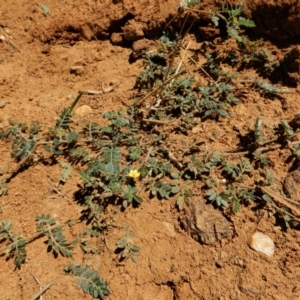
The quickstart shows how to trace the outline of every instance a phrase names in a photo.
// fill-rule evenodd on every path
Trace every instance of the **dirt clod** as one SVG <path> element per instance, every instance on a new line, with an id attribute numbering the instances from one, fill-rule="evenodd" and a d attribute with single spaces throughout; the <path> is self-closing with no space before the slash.
<path id="1" fill-rule="evenodd" d="M 143 27 L 142 24 L 137 22 L 132 21 L 130 22 L 124 26 L 123 31 L 124 36 L 125 40 L 130 41 L 135 41 L 144 37 Z"/>
<path id="2" fill-rule="evenodd" d="M 119 33 L 115 33 L 115 31 L 111 36 L 111 42 L 116 45 L 122 45 L 123 43 L 123 34 Z"/>
<path id="3" fill-rule="evenodd" d="M 285 73 L 291 83 L 297 86 L 300 82 L 300 46 L 296 46 L 287 53 L 284 57 L 282 64 L 283 69 Z"/>
<path id="4" fill-rule="evenodd" d="M 136 41 L 133 43 L 131 57 L 134 59 L 136 59 L 143 56 L 145 52 L 150 48 L 148 47 L 154 46 L 154 42 L 150 40 L 146 39 L 143 39 Z"/>
<path id="5" fill-rule="evenodd" d="M 88 23 L 86 23 L 81 26 L 81 33 L 84 38 L 89 41 L 94 37 L 94 33 L 92 29 L 92 25 Z"/>

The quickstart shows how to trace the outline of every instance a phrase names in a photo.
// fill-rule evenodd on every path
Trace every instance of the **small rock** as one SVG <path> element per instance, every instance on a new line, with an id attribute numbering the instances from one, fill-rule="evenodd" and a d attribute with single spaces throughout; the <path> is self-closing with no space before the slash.
<path id="1" fill-rule="evenodd" d="M 79 76 L 83 74 L 84 74 L 84 67 L 82 66 L 72 66 L 70 69 L 70 73 Z"/>
<path id="2" fill-rule="evenodd" d="M 203 126 L 202 126 L 200 124 L 196 125 L 196 126 L 192 128 L 192 133 L 195 134 L 200 133 L 198 132 L 203 132 Z"/>
<path id="3" fill-rule="evenodd" d="M 163 225 L 166 229 L 166 235 L 172 238 L 173 238 L 177 235 L 176 234 L 174 227 L 171 223 L 163 221 L 162 223 Z"/>
<path id="4" fill-rule="evenodd" d="M 93 111 L 91 107 L 87 105 L 83 105 L 79 107 L 75 110 L 75 114 L 78 116 L 83 117 L 87 115 L 92 113 L 92 111 Z"/>
<path id="5" fill-rule="evenodd" d="M 144 33 L 142 27 L 142 25 L 134 21 L 128 23 L 123 27 L 123 31 L 125 40 L 130 41 L 135 41 L 144 37 Z"/>
<path id="6" fill-rule="evenodd" d="M 184 209 L 184 215 L 181 220 L 181 224 L 183 227 L 192 238 L 202 244 L 210 245 L 214 245 L 223 239 L 231 239 L 233 235 L 231 224 L 222 214 L 219 210 L 214 209 L 210 204 L 206 205 L 204 199 L 199 198 L 195 198 L 189 206 Z"/>
<path id="7" fill-rule="evenodd" d="M 6 106 L 7 102 L 8 101 L 1 101 L 0 104 L 0 108 L 4 108 Z"/>
<path id="8" fill-rule="evenodd" d="M 112 45 L 113 44 L 118 45 L 122 45 L 123 43 L 123 34 L 121 33 L 114 33 L 116 32 L 112 33 L 111 38 Z"/>
<path id="9" fill-rule="evenodd" d="M 227 252 L 223 251 L 221 251 L 220 254 L 220 258 L 222 261 L 226 261 L 228 259 L 228 255 Z"/>
<path id="10" fill-rule="evenodd" d="M 243 259 L 242 259 L 238 257 L 234 257 L 232 260 L 232 262 L 233 264 L 242 268 L 244 267 L 244 263 Z"/>
<path id="11" fill-rule="evenodd" d="M 283 185 L 283 189 L 285 193 L 287 196 L 288 197 L 295 201 L 300 201 L 297 199 L 300 199 L 300 170 L 296 169 L 290 173 L 285 177 Z"/>
<path id="12" fill-rule="evenodd" d="M 257 231 L 251 237 L 249 241 L 249 246 L 256 251 L 264 253 L 266 255 L 271 257 L 274 253 L 275 247 L 275 245 L 272 239 L 268 236 L 262 233 Z"/>

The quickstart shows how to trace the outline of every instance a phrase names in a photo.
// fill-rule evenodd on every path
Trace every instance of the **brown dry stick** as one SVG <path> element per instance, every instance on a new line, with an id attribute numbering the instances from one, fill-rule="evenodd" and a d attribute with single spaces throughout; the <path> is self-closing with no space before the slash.
<path id="1" fill-rule="evenodd" d="M 263 186 L 259 188 L 264 192 L 264 193 L 269 195 L 271 197 L 278 203 L 287 207 L 291 209 L 294 214 L 298 217 L 300 217 L 300 210 L 290 203 L 283 197 L 272 190 L 270 187 Z"/>

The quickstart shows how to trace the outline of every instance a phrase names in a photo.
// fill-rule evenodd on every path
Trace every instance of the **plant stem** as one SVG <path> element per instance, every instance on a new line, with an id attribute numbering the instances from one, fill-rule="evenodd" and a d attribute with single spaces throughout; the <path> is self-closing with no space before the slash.
<path id="1" fill-rule="evenodd" d="M 38 238 L 45 236 L 46 233 L 55 229 L 58 228 L 65 226 L 70 220 L 67 221 L 63 223 L 56 224 L 52 226 L 47 227 L 41 232 L 36 232 L 33 234 L 27 237 L 21 239 L 25 241 L 25 244 L 27 244 L 37 239 Z M 1 248 L 0 249 L 0 256 L 7 254 L 7 248 L 8 250 L 11 244 L 7 244 L 9 245 L 4 246 Z M 77 222 L 79 222 L 78 220 Z"/>

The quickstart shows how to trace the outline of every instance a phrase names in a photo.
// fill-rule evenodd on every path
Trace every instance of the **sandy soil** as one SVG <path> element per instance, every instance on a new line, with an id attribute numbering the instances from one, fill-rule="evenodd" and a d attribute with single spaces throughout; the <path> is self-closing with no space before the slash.
<path id="1" fill-rule="evenodd" d="M 61 109 L 70 105 L 80 90 L 97 90 L 113 85 L 113 91 L 100 95 L 84 95 L 79 105 L 89 105 L 92 109 L 91 113 L 81 118 L 97 121 L 102 112 L 128 107 L 136 77 L 143 68 L 141 53 L 153 45 L 166 24 L 176 12 L 178 7 L 178 0 L 118 1 L 76 0 L 43 2 L 51 11 L 45 16 L 40 5 L 32 1 L 7 1 L 0 6 L 0 34 L 7 39 L 0 41 L 0 128 L 5 129 L 8 125 L 8 120 L 27 122 L 40 121 L 46 128 L 52 125 Z M 173 200 L 148 199 L 145 194 L 144 202 L 137 208 L 130 207 L 114 215 L 114 225 L 92 242 L 98 248 L 99 254 L 84 254 L 78 245 L 74 250 L 73 261 L 87 264 L 100 272 L 108 284 L 111 293 L 106 299 L 180 300 L 189 299 L 281 299 L 300 299 L 300 245 L 300 233 L 294 228 L 287 234 L 265 210 L 255 210 L 245 206 L 235 215 L 228 217 L 234 234 L 212 245 L 203 245 L 192 239 L 182 226 L 185 212 L 178 212 Z M 0 220 L 12 220 L 15 231 L 26 237 L 35 231 L 35 217 L 42 213 L 51 213 L 60 221 L 80 218 L 80 209 L 74 200 L 74 193 L 78 190 L 79 176 L 75 174 L 63 185 L 58 185 L 59 194 L 53 190 L 60 177 L 60 168 L 58 164 L 37 164 L 17 174 L 8 184 L 8 194 L 0 197 L 0 204 L 3 210 Z M 29 299 L 41 289 L 33 276 L 37 277 L 42 287 L 52 281 L 57 280 L 43 295 L 43 299 L 93 299 L 77 288 L 75 280 L 70 276 L 64 275 L 63 269 L 71 260 L 48 252 L 44 237 L 27 244 L 27 260 L 20 269 L 16 269 L 12 259 L 0 258 L 0 299 Z M 276 81 L 290 93 L 285 94 L 285 105 L 278 99 L 271 101 L 258 94 L 255 90 L 246 90 L 244 99 L 234 109 L 235 119 L 227 119 L 219 123 L 208 119 L 203 137 L 211 140 L 211 147 L 218 149 L 230 149 L 238 140 L 232 129 L 235 125 L 243 133 L 252 128 L 257 116 L 263 121 L 266 132 L 270 132 L 276 122 L 282 119 L 290 121 L 300 109 L 298 83 L 299 55 L 290 62 L 286 57 L 287 73 L 291 74 L 290 79 Z M 279 60 L 283 60 L 287 52 L 296 46 L 299 41 L 300 4 L 296 1 L 249 1 L 246 10 L 246 15 L 252 18 L 258 25 L 251 33 L 251 38 L 262 38 L 262 44 Z M 135 234 L 133 241 L 142 248 L 137 264 L 130 261 L 120 262 L 115 242 L 126 233 L 123 228 L 127 223 Z M 191 42 L 190 50 L 196 49 L 207 41 L 218 41 L 220 30 L 212 30 L 207 17 L 200 15 L 195 24 L 195 30 L 187 37 Z M 248 244 L 249 237 L 257 230 L 269 235 L 275 243 L 276 249 L 272 258 L 251 250 Z M 279 186 L 283 184 L 291 165 L 286 161 L 289 151 L 278 149 L 269 155 Z M 10 156 L 10 142 L 0 141 L 0 170 L 2 175 L 10 170 L 14 164 Z M 67 238 L 73 239 L 84 230 L 85 225 L 80 223 L 67 230 Z M 217 7 L 220 1 L 205 0 L 201 3 L 202 8 Z M 218 52 L 226 51 L 227 43 L 217 45 Z M 173 26 L 180 28 L 183 20 L 179 17 Z M 223 141 L 212 138 L 216 130 Z"/>

